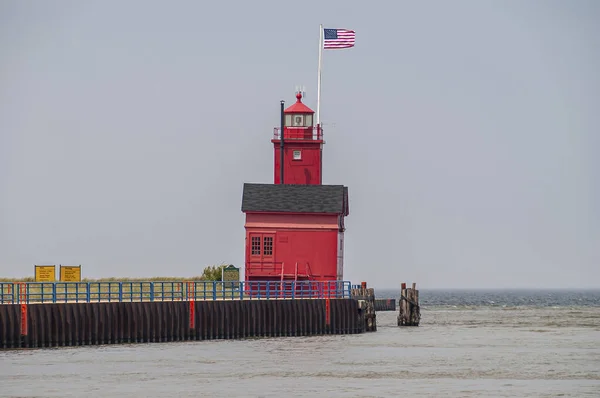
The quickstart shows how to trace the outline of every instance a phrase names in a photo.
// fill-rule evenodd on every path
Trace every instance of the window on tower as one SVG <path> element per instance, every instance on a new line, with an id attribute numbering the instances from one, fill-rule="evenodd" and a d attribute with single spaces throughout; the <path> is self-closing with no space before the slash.
<path id="1" fill-rule="evenodd" d="M 273 254 L 273 237 L 268 237 L 267 235 L 264 239 L 263 254 L 266 256 L 272 256 Z"/>
<path id="2" fill-rule="evenodd" d="M 260 255 L 261 251 L 261 237 L 259 236 L 253 236 L 251 239 L 251 254 L 254 255 Z"/>
<path id="3" fill-rule="evenodd" d="M 304 115 L 293 115 L 292 126 L 295 127 L 304 127 Z"/>

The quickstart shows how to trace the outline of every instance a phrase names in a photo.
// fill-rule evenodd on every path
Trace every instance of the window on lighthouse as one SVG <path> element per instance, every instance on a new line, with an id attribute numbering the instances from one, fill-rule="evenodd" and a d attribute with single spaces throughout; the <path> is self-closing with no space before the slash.
<path id="1" fill-rule="evenodd" d="M 251 254 L 254 255 L 260 255 L 261 253 L 261 237 L 259 236 L 253 236 L 251 239 Z"/>
<path id="2" fill-rule="evenodd" d="M 304 115 L 293 115 L 292 124 L 293 127 L 304 127 Z"/>
<path id="3" fill-rule="evenodd" d="M 273 237 L 264 237 L 264 241 L 263 254 L 266 256 L 272 256 L 273 254 Z"/>

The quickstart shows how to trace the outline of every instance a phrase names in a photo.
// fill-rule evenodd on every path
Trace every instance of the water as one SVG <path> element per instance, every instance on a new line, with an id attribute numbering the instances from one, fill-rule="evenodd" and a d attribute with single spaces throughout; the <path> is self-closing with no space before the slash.
<path id="1" fill-rule="evenodd" d="M 533 291 L 498 292 L 466 291 L 421 291 L 422 319 L 419 328 L 397 328 L 395 312 L 378 312 L 378 332 L 359 335 L 255 339 L 240 341 L 215 341 L 4 351 L 0 353 L 0 397 L 78 397 L 83 396 L 128 397 L 214 397 L 393 397 L 410 394 L 421 397 L 587 397 L 600 397 L 600 291 L 555 292 Z M 377 298 L 398 297 L 398 291 L 376 291 Z"/>

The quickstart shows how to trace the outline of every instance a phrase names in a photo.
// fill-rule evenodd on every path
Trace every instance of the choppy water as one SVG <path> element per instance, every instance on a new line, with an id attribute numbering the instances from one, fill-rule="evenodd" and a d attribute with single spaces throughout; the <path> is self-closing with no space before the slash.
<path id="1" fill-rule="evenodd" d="M 421 291 L 422 322 L 419 328 L 397 328 L 395 312 L 378 312 L 378 332 L 359 335 L 257 339 L 239 341 L 214 341 L 6 351 L 0 353 L 0 396 L 5 397 L 123 397 L 193 397 L 394 397 L 407 394 L 423 397 L 587 397 L 600 397 L 600 291 L 558 292 L 433 292 Z M 377 297 L 397 297 L 398 292 L 376 291 Z"/>

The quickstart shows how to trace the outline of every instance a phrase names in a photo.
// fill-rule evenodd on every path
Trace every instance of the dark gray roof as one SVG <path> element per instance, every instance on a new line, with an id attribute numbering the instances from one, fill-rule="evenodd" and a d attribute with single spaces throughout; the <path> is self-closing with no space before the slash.
<path id="1" fill-rule="evenodd" d="M 277 184 L 267 184 L 245 183 L 243 189 L 242 205 L 241 208 L 243 212 L 287 212 L 310 213 L 331 213 L 348 215 L 349 211 L 348 200 L 348 188 L 342 185 L 315 185 Z"/>

